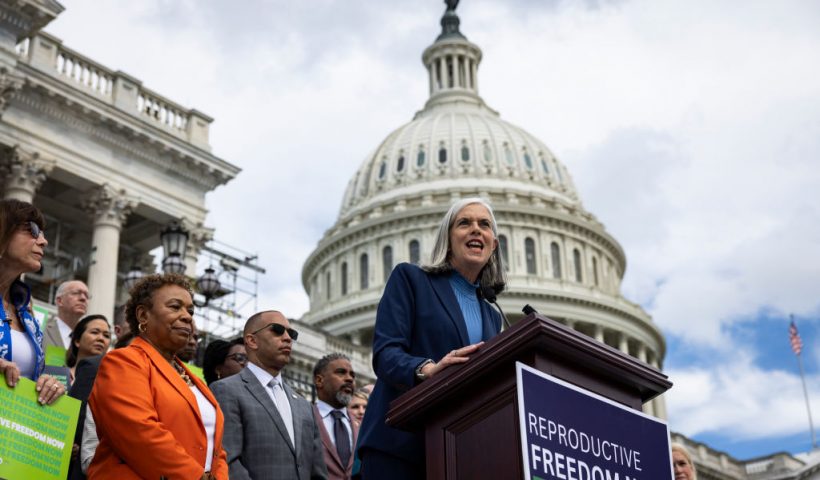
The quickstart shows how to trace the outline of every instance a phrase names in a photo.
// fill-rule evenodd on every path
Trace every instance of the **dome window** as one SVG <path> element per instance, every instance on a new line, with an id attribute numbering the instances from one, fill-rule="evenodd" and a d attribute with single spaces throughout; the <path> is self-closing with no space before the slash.
<path id="1" fill-rule="evenodd" d="M 340 275 L 341 279 L 341 295 L 343 296 L 348 293 L 348 266 L 347 262 L 343 262 L 341 266 L 341 271 Z"/>
<path id="2" fill-rule="evenodd" d="M 536 266 L 535 243 L 533 239 L 529 237 L 525 239 L 525 254 L 527 274 L 535 275 L 537 272 Z"/>
<path id="3" fill-rule="evenodd" d="M 555 242 L 551 242 L 551 252 L 552 270 L 553 278 L 560 279 L 562 274 L 561 269 L 561 261 L 560 250 L 559 245 Z"/>
<path id="4" fill-rule="evenodd" d="M 378 178 L 380 180 L 384 180 L 387 170 L 387 164 L 386 160 L 383 160 L 380 164 Z"/>
<path id="5" fill-rule="evenodd" d="M 560 167 L 556 167 L 556 175 L 559 183 L 563 183 L 563 180 Z"/>
<path id="6" fill-rule="evenodd" d="M 425 151 L 424 151 L 423 147 L 420 147 L 417 156 L 417 167 L 422 167 L 425 165 L 426 159 Z"/>
<path id="7" fill-rule="evenodd" d="M 397 163 L 396 168 L 397 172 L 402 172 L 404 169 L 405 163 L 405 159 L 404 155 L 400 155 L 397 161 Z"/>
<path id="8" fill-rule="evenodd" d="M 484 159 L 485 163 L 490 164 L 492 161 L 492 152 L 488 144 L 487 140 L 484 140 L 483 145 L 483 151 Z"/>
<path id="9" fill-rule="evenodd" d="M 540 157 L 541 166 L 543 171 L 544 175 L 549 176 L 550 174 L 549 168 L 546 159 L 542 154 Z"/>
<path id="10" fill-rule="evenodd" d="M 577 248 L 573 250 L 573 257 L 575 272 L 575 280 L 580 283 L 583 281 L 582 273 L 581 256 L 580 252 Z"/>
<path id="11" fill-rule="evenodd" d="M 368 255 L 365 253 L 360 256 L 359 274 L 360 278 L 360 290 L 366 290 L 369 286 L 369 266 Z"/>
<path id="12" fill-rule="evenodd" d="M 592 261 L 593 277 L 595 287 L 599 286 L 598 264 L 597 259 L 596 257 L 592 257 Z"/>
<path id="13" fill-rule="evenodd" d="M 504 265 L 504 270 L 508 272 L 510 268 L 509 264 L 508 241 L 506 235 L 499 235 L 499 247 L 502 261 Z"/>
<path id="14" fill-rule="evenodd" d="M 441 146 L 438 152 L 438 160 L 440 164 L 445 164 L 447 161 L 447 152 L 446 147 L 442 146 Z"/>
<path id="15" fill-rule="evenodd" d="M 533 168 L 533 163 L 531 158 L 529 154 L 525 151 L 524 150 L 523 156 L 524 162 L 528 170 L 532 170 Z"/>
<path id="16" fill-rule="evenodd" d="M 468 162 L 470 159 L 470 153 L 469 148 L 466 144 L 466 142 L 462 142 L 461 153 L 461 160 L 464 162 Z"/>
<path id="17" fill-rule="evenodd" d="M 326 272 L 326 299 L 329 300 L 331 299 L 331 274 L 328 270 L 328 272 Z"/>
<path id="18" fill-rule="evenodd" d="M 504 145 L 504 152 L 506 161 L 508 165 L 513 166 L 515 162 L 512 150 L 510 149 L 508 144 L 506 142 Z"/>
<path id="19" fill-rule="evenodd" d="M 410 241 L 409 246 L 409 255 L 410 263 L 419 264 L 420 260 L 420 246 L 419 241 L 414 239 Z"/>
<path id="20" fill-rule="evenodd" d="M 385 283 L 386 283 L 392 271 L 393 267 L 393 252 L 392 247 L 388 245 L 389 246 L 385 246 L 382 252 L 383 276 Z"/>

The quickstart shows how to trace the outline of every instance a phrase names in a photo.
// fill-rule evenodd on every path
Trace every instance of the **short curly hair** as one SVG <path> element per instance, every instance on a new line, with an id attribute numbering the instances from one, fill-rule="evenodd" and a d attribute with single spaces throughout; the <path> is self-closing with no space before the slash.
<path id="1" fill-rule="evenodd" d="M 173 273 L 165 273 L 148 275 L 140 279 L 131 289 L 129 293 L 130 295 L 125 307 L 125 312 L 126 320 L 132 332 L 138 333 L 139 331 L 136 311 L 139 305 L 151 309 L 153 305 L 152 301 L 154 292 L 159 289 L 167 285 L 175 285 L 184 288 L 193 297 L 193 293 L 191 285 L 188 279 L 184 275 Z"/>

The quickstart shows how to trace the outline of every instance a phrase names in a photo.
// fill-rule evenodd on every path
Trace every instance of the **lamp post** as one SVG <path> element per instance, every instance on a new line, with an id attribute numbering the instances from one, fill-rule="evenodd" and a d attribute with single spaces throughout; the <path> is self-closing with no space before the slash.
<path id="1" fill-rule="evenodd" d="M 126 291 L 130 292 L 131 288 L 144 276 L 144 274 L 139 266 L 133 265 L 129 271 L 126 275 L 124 280 L 123 285 Z"/>
<path id="2" fill-rule="evenodd" d="M 205 297 L 205 305 L 219 292 L 221 285 L 216 274 L 214 269 L 212 267 L 208 267 L 205 271 L 205 273 L 197 279 L 197 285 L 198 289 Z"/>
<path id="3" fill-rule="evenodd" d="M 188 236 L 187 230 L 177 221 L 173 221 L 160 231 L 160 237 L 165 257 L 162 263 L 163 271 L 167 273 L 177 273 L 181 274 L 185 272 L 186 266 L 183 260 L 187 246 Z"/>

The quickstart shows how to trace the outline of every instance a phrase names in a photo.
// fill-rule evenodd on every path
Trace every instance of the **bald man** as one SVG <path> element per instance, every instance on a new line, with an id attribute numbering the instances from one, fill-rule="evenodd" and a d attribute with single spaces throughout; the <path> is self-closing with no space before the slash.
<path id="1" fill-rule="evenodd" d="M 223 446 L 227 454 L 231 480 L 242 479 L 325 480 L 327 475 L 320 432 L 310 404 L 283 382 L 282 371 L 290 361 L 292 346 L 298 335 L 284 315 L 277 311 L 265 311 L 253 315 L 244 326 L 244 338 L 249 364 L 239 373 L 209 385 L 225 416 Z"/>

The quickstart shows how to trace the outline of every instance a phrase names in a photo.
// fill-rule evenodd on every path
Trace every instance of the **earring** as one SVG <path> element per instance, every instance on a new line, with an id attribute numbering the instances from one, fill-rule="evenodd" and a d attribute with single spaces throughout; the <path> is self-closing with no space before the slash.
<path id="1" fill-rule="evenodd" d="M 147 324 L 145 323 L 139 323 L 138 325 L 138 329 L 140 333 L 145 333 L 147 330 Z"/>

